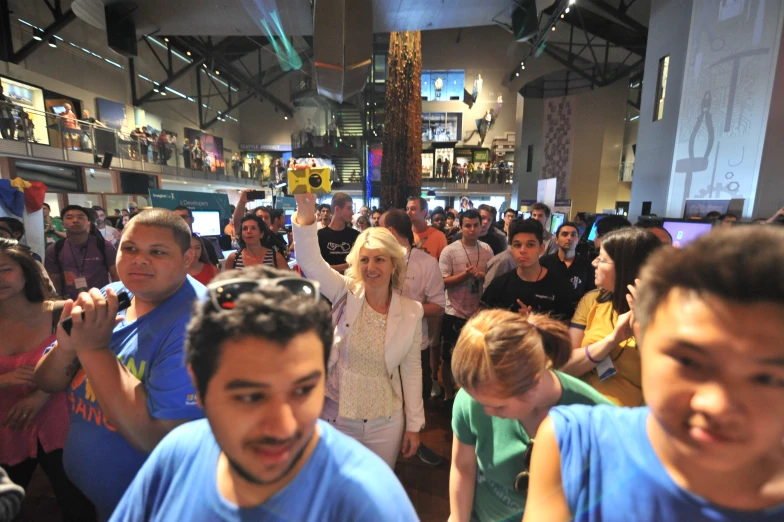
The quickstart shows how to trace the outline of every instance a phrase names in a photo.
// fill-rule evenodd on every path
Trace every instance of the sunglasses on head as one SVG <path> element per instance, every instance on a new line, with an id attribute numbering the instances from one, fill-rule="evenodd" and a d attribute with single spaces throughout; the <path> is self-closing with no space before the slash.
<path id="1" fill-rule="evenodd" d="M 534 444 L 534 440 L 531 439 L 524 453 L 523 460 L 524 466 L 524 470 L 517 475 L 514 481 L 514 490 L 518 492 L 526 492 L 529 486 L 530 472 L 530 463 Z"/>
<path id="2" fill-rule="evenodd" d="M 279 278 L 257 279 L 239 278 L 210 283 L 207 287 L 211 302 L 215 309 L 231 310 L 236 306 L 236 301 L 240 295 L 256 291 L 263 288 L 282 287 L 288 290 L 292 295 L 310 297 L 317 302 L 320 297 L 318 282 L 298 277 L 281 277 Z"/>

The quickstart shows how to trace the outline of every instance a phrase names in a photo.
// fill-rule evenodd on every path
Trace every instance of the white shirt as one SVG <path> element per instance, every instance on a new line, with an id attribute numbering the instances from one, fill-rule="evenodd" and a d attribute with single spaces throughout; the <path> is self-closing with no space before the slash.
<path id="1" fill-rule="evenodd" d="M 458 240 L 447 246 L 442 252 L 439 261 L 440 271 L 444 278 L 456 275 L 465 271 L 468 264 L 479 267 L 481 271 L 486 272 L 488 262 L 494 257 L 493 252 L 489 245 L 481 241 L 477 241 L 477 246 L 464 246 L 462 241 Z M 482 282 L 473 283 L 469 279 L 446 290 L 446 314 L 467 320 L 478 310 L 482 294 Z"/>
<path id="2" fill-rule="evenodd" d="M 402 293 L 403 296 L 423 304 L 436 304 L 446 309 L 446 298 L 443 280 L 438 263 L 431 255 L 419 249 L 414 248 L 410 250 L 407 263 L 406 279 Z M 426 349 L 430 343 L 427 320 L 423 318 L 422 332 L 423 336 L 421 350 Z"/>
<path id="3" fill-rule="evenodd" d="M 108 225 L 104 225 L 106 226 L 102 229 L 98 229 L 101 234 L 104 238 L 106 240 L 110 242 L 114 245 L 118 242 L 121 236 L 120 231 L 115 228 Z"/>

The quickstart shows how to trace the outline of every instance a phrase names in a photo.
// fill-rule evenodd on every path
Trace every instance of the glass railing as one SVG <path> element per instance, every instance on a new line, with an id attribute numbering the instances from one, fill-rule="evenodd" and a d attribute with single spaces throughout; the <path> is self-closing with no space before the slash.
<path id="1" fill-rule="evenodd" d="M 301 130 L 291 134 L 292 151 L 299 151 L 304 149 L 308 152 L 316 154 L 332 155 L 336 154 L 347 155 L 354 155 L 358 156 L 358 151 L 360 151 L 362 142 L 360 136 L 339 136 L 336 130 L 325 135 L 313 134 L 305 130 Z"/>
<path id="2" fill-rule="evenodd" d="M 75 114 L 58 114 L 38 110 L 12 103 L 0 102 L 0 153 L 79 163 L 100 164 L 111 154 L 111 168 L 148 171 L 190 177 L 224 176 L 251 179 L 255 178 L 246 166 L 240 165 L 236 169 L 231 158 L 223 158 L 223 152 L 217 154 L 178 143 L 179 137 L 169 133 L 147 133 L 137 129 L 129 131 L 109 127 L 104 123 L 93 118 L 79 120 Z"/>

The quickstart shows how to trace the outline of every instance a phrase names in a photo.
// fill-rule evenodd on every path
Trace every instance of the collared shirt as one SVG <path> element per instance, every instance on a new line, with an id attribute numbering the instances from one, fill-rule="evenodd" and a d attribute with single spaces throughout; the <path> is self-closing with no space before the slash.
<path id="1" fill-rule="evenodd" d="M 441 273 L 444 278 L 460 274 L 465 271 L 468 265 L 478 266 L 481 271 L 486 272 L 488 262 L 493 257 L 493 253 L 489 245 L 478 240 L 476 246 L 466 246 L 460 241 L 455 241 L 443 250 L 439 263 Z M 482 294 L 482 282 L 474 279 L 469 279 L 461 283 L 446 289 L 446 314 L 467 320 L 478 310 Z"/>
<path id="2" fill-rule="evenodd" d="M 566 263 L 561 260 L 558 253 L 542 256 L 539 263 L 546 268 L 552 273 L 565 280 L 571 285 L 575 293 L 575 306 L 585 293 L 595 288 L 595 282 L 594 278 L 595 270 L 589 260 L 581 255 L 577 254 L 571 264 L 567 267 Z"/>
<path id="3" fill-rule="evenodd" d="M 406 279 L 402 293 L 403 296 L 423 304 L 436 304 L 444 308 L 446 307 L 445 289 L 439 265 L 432 256 L 420 249 L 413 249 L 409 252 L 406 274 Z M 427 319 L 423 317 L 422 333 L 423 337 L 421 349 L 426 349 L 429 344 L 429 336 Z"/>

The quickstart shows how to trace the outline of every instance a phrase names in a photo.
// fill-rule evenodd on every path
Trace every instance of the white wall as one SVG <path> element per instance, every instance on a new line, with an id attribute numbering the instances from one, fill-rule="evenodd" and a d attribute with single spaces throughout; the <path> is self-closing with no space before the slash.
<path id="1" fill-rule="evenodd" d="M 652 201 L 651 212 L 663 217 L 666 212 L 666 203 L 681 101 L 693 0 L 652 0 L 641 103 L 634 177 L 632 185 L 629 218 L 634 221 L 640 213 L 643 201 Z M 664 112 L 661 120 L 653 121 L 659 60 L 666 55 L 670 55 Z"/>

